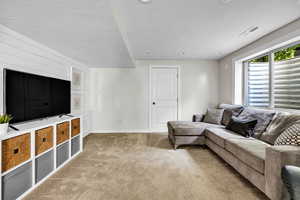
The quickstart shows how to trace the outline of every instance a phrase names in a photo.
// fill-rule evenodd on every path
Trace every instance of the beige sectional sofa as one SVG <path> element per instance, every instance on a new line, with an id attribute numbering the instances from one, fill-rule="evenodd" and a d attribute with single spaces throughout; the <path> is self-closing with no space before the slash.
<path id="1" fill-rule="evenodd" d="M 225 129 L 225 126 L 205 123 L 200 121 L 201 117 L 198 116 L 198 118 L 194 116 L 194 122 L 179 122 L 181 121 L 168 122 L 169 134 L 170 143 L 174 145 L 176 149 L 179 145 L 194 144 L 205 145 L 217 154 L 259 189 L 267 195 L 270 199 L 275 200 L 288 199 L 287 192 L 286 192 L 281 179 L 281 168 L 285 165 L 291 165 L 300 166 L 300 146 L 283 145 L 275 146 L 259 139 L 254 137 L 246 138 L 232 131 Z"/>

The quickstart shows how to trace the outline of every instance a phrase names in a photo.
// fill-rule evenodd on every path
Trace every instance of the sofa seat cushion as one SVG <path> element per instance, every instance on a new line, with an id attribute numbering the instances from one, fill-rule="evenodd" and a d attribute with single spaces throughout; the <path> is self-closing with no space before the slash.
<path id="1" fill-rule="evenodd" d="M 248 139 L 232 131 L 226 129 L 222 127 L 217 128 L 215 127 L 208 127 L 205 134 L 207 138 L 208 138 L 216 144 L 223 148 L 225 148 L 225 140 L 230 138 L 243 139 Z"/>
<path id="2" fill-rule="evenodd" d="M 224 127 L 221 125 L 211 124 L 202 122 L 198 122 L 182 121 L 170 121 L 166 124 L 168 125 L 169 133 L 170 133 L 176 136 L 196 136 L 203 135 L 207 127 Z"/>
<path id="3" fill-rule="evenodd" d="M 225 149 L 230 152 L 243 162 L 249 166 L 256 170 L 262 174 L 264 174 L 265 164 L 265 160 L 266 148 L 272 146 L 259 140 L 252 138 L 248 138 L 250 139 L 227 139 L 225 143 Z"/>

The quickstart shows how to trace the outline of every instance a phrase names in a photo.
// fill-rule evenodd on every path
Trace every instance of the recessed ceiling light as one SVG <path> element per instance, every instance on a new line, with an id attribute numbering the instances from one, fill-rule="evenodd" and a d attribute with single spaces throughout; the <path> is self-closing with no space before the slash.
<path id="1" fill-rule="evenodd" d="M 138 1 L 144 4 L 146 4 L 151 2 L 151 0 L 140 0 Z"/>
<path id="2" fill-rule="evenodd" d="M 185 56 L 185 51 L 183 50 L 178 50 L 176 54 L 180 56 Z"/>
<path id="3" fill-rule="evenodd" d="M 227 4 L 233 1 L 234 0 L 220 0 L 225 4 Z"/>

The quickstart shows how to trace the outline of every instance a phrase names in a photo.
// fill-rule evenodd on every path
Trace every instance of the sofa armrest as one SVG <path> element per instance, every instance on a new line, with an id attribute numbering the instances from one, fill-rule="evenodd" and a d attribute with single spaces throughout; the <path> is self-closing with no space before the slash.
<path id="1" fill-rule="evenodd" d="M 265 170 L 265 177 L 266 181 L 265 192 L 270 199 L 274 200 L 278 200 L 285 199 L 287 192 L 287 191 L 283 184 L 281 176 L 281 171 L 283 166 L 288 165 L 300 166 L 300 146 L 280 145 L 282 146 L 275 146 L 269 147 L 266 149 Z"/>
<path id="2" fill-rule="evenodd" d="M 193 117 L 192 121 L 195 122 L 202 122 L 204 118 L 205 115 L 203 114 L 194 114 Z"/>

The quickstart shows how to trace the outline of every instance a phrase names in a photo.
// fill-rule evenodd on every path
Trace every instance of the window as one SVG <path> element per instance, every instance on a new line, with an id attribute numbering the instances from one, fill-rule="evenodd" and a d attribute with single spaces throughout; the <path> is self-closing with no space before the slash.
<path id="1" fill-rule="evenodd" d="M 250 61 L 246 63 L 247 67 L 247 84 L 246 82 L 248 95 L 247 96 L 247 105 L 257 107 L 269 107 L 270 103 L 269 84 L 269 58 L 268 56 L 264 56 L 254 60 L 250 60 Z"/>
<path id="2" fill-rule="evenodd" d="M 300 109 L 300 44 L 298 44 L 290 47 L 271 52 L 265 55 L 244 62 L 244 70 L 245 74 L 244 83 L 244 94 L 245 98 L 244 101 L 246 105 L 256 107 L 284 108 L 287 109 Z"/>

